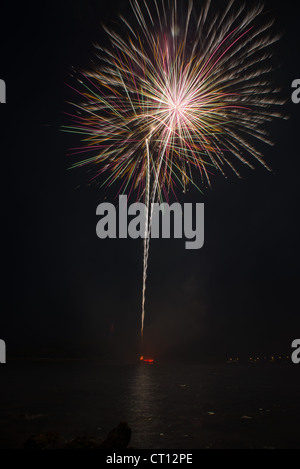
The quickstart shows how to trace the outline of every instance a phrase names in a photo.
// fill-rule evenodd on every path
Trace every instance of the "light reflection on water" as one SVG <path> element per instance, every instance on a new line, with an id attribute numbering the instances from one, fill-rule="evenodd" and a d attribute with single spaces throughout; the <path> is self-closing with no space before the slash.
<path id="1" fill-rule="evenodd" d="M 141 364 L 135 368 L 129 383 L 129 400 L 128 415 L 129 421 L 136 430 L 131 443 L 152 448 L 174 448 L 179 447 L 184 448 L 188 446 L 188 440 L 193 441 L 192 435 L 201 428 L 202 414 L 202 404 L 205 399 L 206 392 L 203 385 L 203 378 L 201 378 L 201 368 L 185 367 L 181 365 L 149 365 Z M 194 446 L 195 442 L 190 446 Z"/>
<path id="2" fill-rule="evenodd" d="M 137 429 L 137 432 L 133 435 L 132 444 L 138 443 L 142 446 L 145 447 L 155 441 L 160 436 L 162 425 L 159 410 L 159 385 L 155 371 L 154 365 L 147 365 L 142 363 L 135 367 L 132 376 L 128 381 L 128 405 L 127 409 L 128 415 L 128 420 L 132 426 Z"/>

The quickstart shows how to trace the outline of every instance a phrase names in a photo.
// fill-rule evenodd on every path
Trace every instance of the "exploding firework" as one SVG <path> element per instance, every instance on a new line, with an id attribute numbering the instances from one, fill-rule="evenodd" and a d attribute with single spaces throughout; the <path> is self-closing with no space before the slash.
<path id="1" fill-rule="evenodd" d="M 65 130 L 82 134 L 85 142 L 80 151 L 89 155 L 75 163 L 74 167 L 92 165 L 94 169 L 93 180 L 102 179 L 105 187 L 119 183 L 118 193 L 136 192 L 138 199 L 144 199 L 147 209 L 147 222 L 145 230 L 142 314 L 142 336 L 144 329 L 146 284 L 152 214 L 149 208 L 157 200 L 168 199 L 170 192 L 176 193 L 179 187 L 184 192 L 189 184 L 200 186 L 210 185 L 212 173 L 219 171 L 225 176 L 230 169 L 238 176 L 243 163 L 253 169 L 258 162 L 268 169 L 256 142 L 271 143 L 264 125 L 281 115 L 278 106 L 284 103 L 279 99 L 279 91 L 269 83 L 272 70 L 272 47 L 280 37 L 269 32 L 273 21 L 262 16 L 265 7 L 260 3 L 250 8 L 233 0 L 222 2 L 204 0 L 200 13 L 195 12 L 192 1 L 154 0 L 148 5 L 147 1 L 130 0 L 135 22 L 130 23 L 122 17 L 122 34 L 105 28 L 112 47 L 105 49 L 97 46 L 97 57 L 91 70 L 80 77 L 80 104 L 74 104 L 78 112 L 72 116 L 73 124 Z"/>

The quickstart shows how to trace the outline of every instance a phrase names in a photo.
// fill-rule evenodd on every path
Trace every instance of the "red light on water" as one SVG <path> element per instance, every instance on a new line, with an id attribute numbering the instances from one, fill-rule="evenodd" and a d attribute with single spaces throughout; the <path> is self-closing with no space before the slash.
<path id="1" fill-rule="evenodd" d="M 148 364 L 152 364 L 154 363 L 154 359 L 150 358 L 144 358 L 144 356 L 141 356 L 140 359 L 140 361 Z"/>

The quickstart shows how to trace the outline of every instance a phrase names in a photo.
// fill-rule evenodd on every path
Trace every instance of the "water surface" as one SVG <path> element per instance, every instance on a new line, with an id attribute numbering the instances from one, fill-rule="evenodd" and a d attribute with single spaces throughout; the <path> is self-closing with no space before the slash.
<path id="1" fill-rule="evenodd" d="M 31 362 L 15 361 L 2 366 L 0 372 L 1 385 L 0 394 L 0 448 L 20 448 L 30 435 L 48 431 L 60 432 L 67 439 L 83 435 L 95 435 L 104 439 L 107 433 L 121 421 L 127 421 L 132 430 L 131 447 L 154 449 L 241 448 L 300 448 L 299 424 L 300 420 L 300 367 L 284 364 L 239 365 L 235 364 L 207 365 L 192 363 L 165 363 L 151 366 L 140 363 L 131 365 L 92 363 L 81 361 Z"/>

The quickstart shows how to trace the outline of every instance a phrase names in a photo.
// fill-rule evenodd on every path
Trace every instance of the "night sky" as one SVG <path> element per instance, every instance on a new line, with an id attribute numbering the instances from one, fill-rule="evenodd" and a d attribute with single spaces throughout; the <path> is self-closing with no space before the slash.
<path id="1" fill-rule="evenodd" d="M 0 106 L 1 129 L 2 251 L 2 310 L 0 324 L 0 337 L 6 341 L 8 356 L 62 355 L 113 358 L 120 352 L 124 358 L 135 356 L 139 349 L 142 276 L 142 240 L 99 240 L 96 235 L 96 206 L 107 197 L 112 203 L 114 195 L 89 184 L 85 170 L 67 171 L 73 160 L 68 155 L 68 148 L 79 146 L 79 137 L 61 132 L 60 126 L 67 123 L 68 101 L 74 100 L 74 94 L 65 84 L 70 82 L 71 66 L 80 69 L 89 65 L 94 41 L 105 44 L 106 38 L 100 23 L 113 24 L 119 11 L 130 18 L 129 2 L 125 0 L 62 0 L 58 2 L 14 3 L 2 14 L 0 78 L 7 82 L 7 104 Z M 243 167 L 243 180 L 230 174 L 227 180 L 217 175 L 213 179 L 213 189 L 203 188 L 203 195 L 193 189 L 185 196 L 179 194 L 180 202 L 206 203 L 205 247 L 198 251 L 185 251 L 183 240 L 154 240 L 151 245 L 146 310 L 146 345 L 149 353 L 162 358 L 226 359 L 231 356 L 290 354 L 292 341 L 300 336 L 299 293 L 300 229 L 299 218 L 299 136 L 300 106 L 291 103 L 292 81 L 300 77 L 299 50 L 299 22 L 294 1 L 278 2 L 266 1 L 266 10 L 277 19 L 274 29 L 285 33 L 274 53 L 280 68 L 274 72 L 274 82 L 280 86 L 287 103 L 282 111 L 291 118 L 274 122 L 270 130 L 276 146 L 263 149 L 267 161 L 274 170 L 270 173 L 260 166 L 255 172 Z"/>

